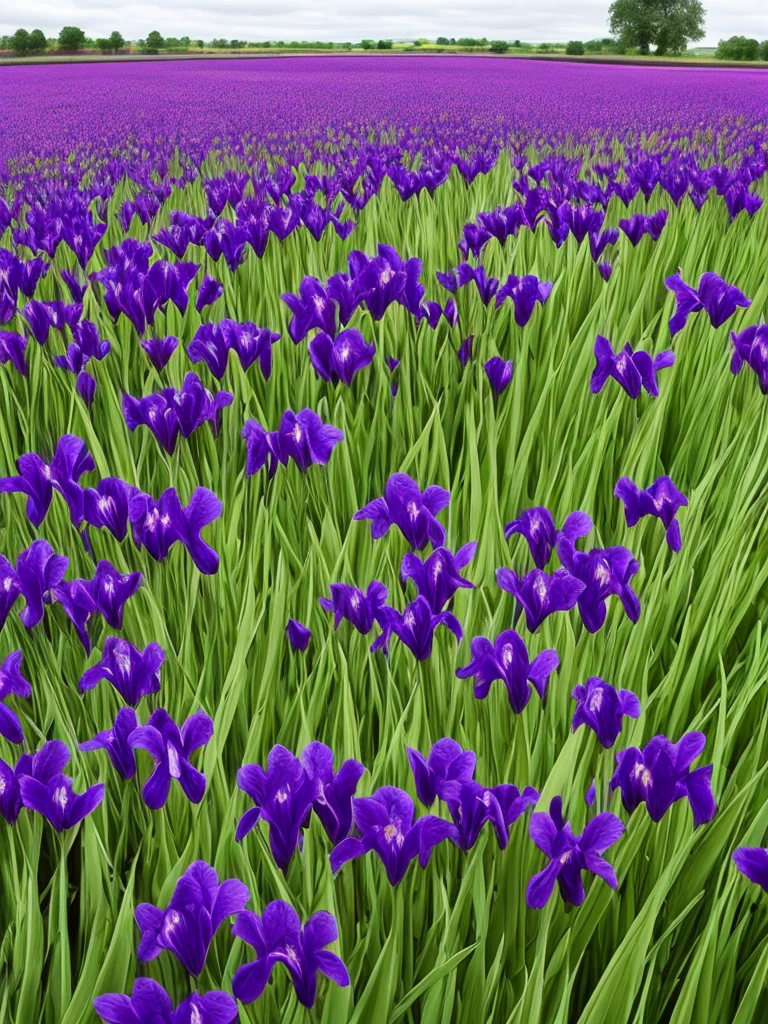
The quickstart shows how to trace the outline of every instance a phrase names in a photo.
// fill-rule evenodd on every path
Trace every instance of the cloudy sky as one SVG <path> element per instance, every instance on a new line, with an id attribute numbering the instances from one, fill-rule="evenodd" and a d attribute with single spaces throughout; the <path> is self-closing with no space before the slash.
<path id="1" fill-rule="evenodd" d="M 532 42 L 595 38 L 606 34 L 608 0 L 541 0 L 534 4 L 515 4 L 505 0 L 322 0 L 166 0 L 160 5 L 137 2 L 106 2 L 102 0 L 3 0 L 0 4 L 0 34 L 10 33 L 19 27 L 40 28 L 48 35 L 56 35 L 62 25 L 77 25 L 95 38 L 117 29 L 128 39 L 138 39 L 155 28 L 165 35 L 210 39 L 214 37 L 239 38 L 247 40 L 310 39 L 356 41 L 362 38 L 407 38 L 472 35 L 512 40 L 518 38 Z M 703 45 L 715 45 L 720 37 L 741 34 L 762 39 L 768 38 L 768 2 L 764 0 L 703 0 L 707 11 L 707 35 Z"/>

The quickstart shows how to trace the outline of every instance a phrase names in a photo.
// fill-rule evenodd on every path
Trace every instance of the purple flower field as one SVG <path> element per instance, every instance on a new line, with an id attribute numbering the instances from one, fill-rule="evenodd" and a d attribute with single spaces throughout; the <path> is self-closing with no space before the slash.
<path id="1" fill-rule="evenodd" d="M 761 1022 L 768 970 L 768 701 L 768 212 L 768 72 L 543 63 L 489 58 L 387 56 L 9 67 L 0 69 L 0 929 L 0 1019 L 45 1024 L 226 1024 L 233 1021 L 383 1024 Z"/>

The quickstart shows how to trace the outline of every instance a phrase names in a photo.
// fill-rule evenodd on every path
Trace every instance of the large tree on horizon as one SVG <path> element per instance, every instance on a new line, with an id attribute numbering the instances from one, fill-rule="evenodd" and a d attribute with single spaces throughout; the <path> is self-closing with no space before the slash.
<path id="1" fill-rule="evenodd" d="M 689 42 L 703 39 L 705 11 L 700 0 L 613 0 L 609 9 L 609 28 L 627 47 L 637 47 L 641 53 L 648 53 L 651 45 L 655 46 L 657 55 L 684 50 Z"/>

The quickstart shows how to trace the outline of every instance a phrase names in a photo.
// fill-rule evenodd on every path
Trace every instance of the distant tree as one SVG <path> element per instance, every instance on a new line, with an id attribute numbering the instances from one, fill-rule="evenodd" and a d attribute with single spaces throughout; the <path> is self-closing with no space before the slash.
<path id="1" fill-rule="evenodd" d="M 181 48 L 180 40 L 175 37 L 166 37 L 163 41 L 162 48 L 168 50 L 177 50 Z"/>
<path id="2" fill-rule="evenodd" d="M 380 39 L 377 43 L 376 48 L 382 50 L 388 50 L 393 48 L 393 40 L 388 40 Z"/>
<path id="3" fill-rule="evenodd" d="M 760 45 L 758 40 L 741 36 L 733 36 L 728 39 L 719 42 L 715 55 L 716 59 L 738 61 L 756 61 L 760 59 Z"/>
<path id="4" fill-rule="evenodd" d="M 683 51 L 688 43 L 703 38 L 705 12 L 700 0 L 613 0 L 609 9 L 609 27 L 625 47 L 636 47 L 642 53 L 649 53 L 651 44 L 655 46 L 657 55 Z"/>
<path id="5" fill-rule="evenodd" d="M 108 37 L 100 37 L 95 40 L 96 48 L 100 50 L 103 54 L 111 53 L 112 51 L 110 40 Z"/>
<path id="6" fill-rule="evenodd" d="M 585 46 L 583 42 L 579 41 L 571 41 L 566 45 L 566 49 L 565 51 L 567 55 L 583 55 L 585 52 Z"/>
<path id="7" fill-rule="evenodd" d="M 205 44 L 203 40 L 202 39 L 198 39 L 195 45 L 196 45 L 198 49 L 202 50 L 204 48 Z"/>
<path id="8" fill-rule="evenodd" d="M 187 49 L 191 46 L 191 41 L 189 36 L 182 36 L 179 41 L 182 47 Z"/>
<path id="9" fill-rule="evenodd" d="M 514 40 L 512 44 L 512 48 L 519 49 L 522 45 L 521 41 L 519 39 L 515 40 Z"/>
<path id="10" fill-rule="evenodd" d="M 603 40 L 599 39 L 594 39 L 587 41 L 584 45 L 585 53 L 600 53 L 603 49 Z"/>
<path id="11" fill-rule="evenodd" d="M 110 48 L 114 51 L 120 51 L 125 45 L 125 39 L 119 31 L 113 31 L 110 36 L 109 39 Z"/>
<path id="12" fill-rule="evenodd" d="M 760 45 L 760 59 L 763 61 L 768 61 L 768 40 L 764 40 Z"/>
<path id="13" fill-rule="evenodd" d="M 544 43 L 539 44 L 538 49 L 541 52 L 550 52 L 552 49 L 552 45 L 548 43 L 544 42 Z"/>
<path id="14" fill-rule="evenodd" d="M 58 37 L 58 45 L 59 49 L 67 52 L 75 52 L 82 49 L 85 45 L 86 37 L 84 31 L 77 27 L 68 26 L 62 28 Z"/>
<path id="15" fill-rule="evenodd" d="M 246 44 L 242 41 L 236 39 L 230 40 L 230 48 L 235 49 L 244 48 Z"/>
<path id="16" fill-rule="evenodd" d="M 220 38 L 218 39 L 213 39 L 211 43 L 211 47 L 215 49 L 224 49 L 228 48 L 228 44 L 227 40 Z"/>
<path id="17" fill-rule="evenodd" d="M 450 45 L 450 40 L 446 37 L 439 36 L 441 37 L 437 37 L 436 44 L 439 45 Z"/>
<path id="18" fill-rule="evenodd" d="M 495 40 L 490 42 L 490 51 L 497 54 L 502 54 L 507 52 L 509 48 L 509 44 L 505 41 L 501 40 Z"/>
<path id="19" fill-rule="evenodd" d="M 38 29 L 34 29 L 29 36 L 29 52 L 32 54 L 38 54 L 42 53 L 47 49 L 48 43 L 44 33 Z"/>
<path id="20" fill-rule="evenodd" d="M 11 38 L 11 47 L 14 53 L 18 56 L 27 56 L 30 51 L 30 34 L 27 30 L 20 28 L 15 32 Z"/>

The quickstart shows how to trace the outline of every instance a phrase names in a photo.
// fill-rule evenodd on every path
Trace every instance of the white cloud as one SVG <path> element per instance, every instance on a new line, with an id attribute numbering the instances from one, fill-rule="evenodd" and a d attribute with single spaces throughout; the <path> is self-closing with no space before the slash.
<path id="1" fill-rule="evenodd" d="M 127 38 L 136 40 L 155 28 L 165 35 L 210 39 L 214 37 L 239 38 L 253 41 L 311 39 L 354 41 L 364 38 L 408 38 L 469 35 L 532 41 L 563 41 L 573 38 L 587 39 L 607 35 L 607 0 L 543 0 L 535 5 L 513 4 L 506 0 L 486 0 L 482 3 L 421 0 L 329 0 L 323 3 L 316 0 L 211 0 L 164 0 L 162 6 L 138 2 L 108 3 L 103 0 L 4 0 L 0 12 L 0 34 L 10 33 L 19 27 L 38 28 L 54 36 L 63 25 L 78 25 L 94 38 L 117 29 Z M 738 34 L 768 39 L 768 5 L 762 0 L 704 0 L 707 11 L 705 44 L 714 45 L 720 37 Z"/>

